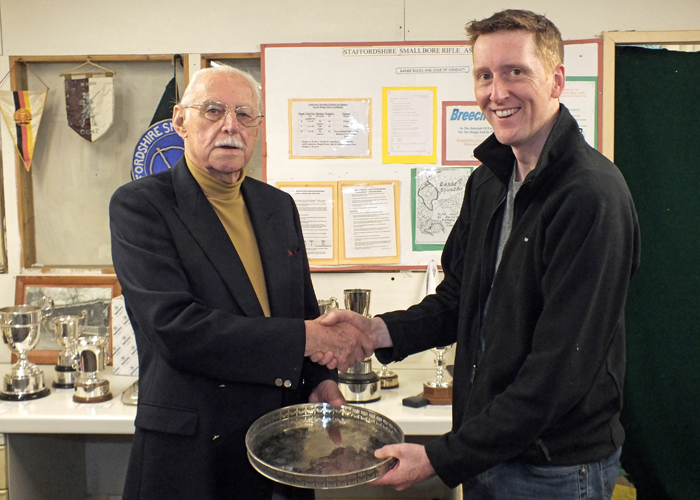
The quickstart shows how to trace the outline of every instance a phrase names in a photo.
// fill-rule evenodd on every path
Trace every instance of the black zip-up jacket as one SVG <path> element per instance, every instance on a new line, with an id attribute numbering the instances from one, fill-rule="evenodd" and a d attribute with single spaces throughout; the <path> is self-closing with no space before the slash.
<path id="1" fill-rule="evenodd" d="M 619 421 L 625 368 L 624 308 L 628 284 L 639 265 L 640 243 L 638 220 L 629 190 L 618 168 L 586 142 L 570 112 L 562 105 L 535 169 L 528 174 L 515 198 L 512 232 L 504 248 L 500 266 L 494 277 L 495 256 L 505 207 L 505 198 L 515 159 L 511 148 L 503 145 L 492 135 L 474 151 L 483 164 L 472 173 L 467 184 L 461 212 L 442 253 L 444 279 L 435 293 L 407 310 L 380 315 L 389 328 L 394 348 L 377 350 L 379 360 L 386 363 L 432 347 L 456 343 L 452 431 L 425 445 L 428 458 L 441 479 L 451 488 L 498 464 L 518 460 L 535 464 L 571 465 L 600 460 L 610 455 L 624 442 L 624 431 Z M 482 323 L 485 350 L 479 355 L 479 331 Z M 488 315 L 481 317 L 487 297 L 489 301 Z"/>

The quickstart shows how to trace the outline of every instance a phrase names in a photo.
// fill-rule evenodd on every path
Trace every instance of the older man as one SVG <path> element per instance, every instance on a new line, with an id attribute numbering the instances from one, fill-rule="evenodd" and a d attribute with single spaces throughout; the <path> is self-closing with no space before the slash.
<path id="1" fill-rule="evenodd" d="M 335 380 L 337 373 L 310 361 L 310 353 L 340 350 L 338 366 L 343 369 L 364 358 L 373 349 L 371 339 L 350 325 L 323 327 L 316 319 L 319 312 L 311 280 L 298 214 L 290 195 L 246 176 L 244 170 L 253 152 L 261 120 L 259 84 L 247 74 L 226 66 L 196 72 L 173 116 L 174 127 L 184 140 L 185 155 L 172 169 L 124 185 L 114 193 L 110 206 L 113 260 L 136 336 L 141 371 L 135 433 L 123 500 L 186 500 L 260 499 L 279 498 L 309 497 L 309 490 L 280 489 L 253 469 L 247 459 L 244 436 L 253 421 L 266 413 L 290 404 L 309 402 L 345 403 Z"/>
<path id="2" fill-rule="evenodd" d="M 550 499 L 554 500 L 609 499 L 615 482 L 624 432 L 619 420 L 625 365 L 624 306 L 628 284 L 639 264 L 639 227 L 631 196 L 618 168 L 587 144 L 574 118 L 558 100 L 564 88 L 563 43 L 558 29 L 547 18 L 527 11 L 507 10 L 467 26 L 473 53 L 476 100 L 495 132 L 474 151 L 482 164 L 470 177 L 459 217 L 441 255 L 445 276 L 436 293 L 406 311 L 396 311 L 369 319 L 344 311 L 332 312 L 326 322 L 350 321 L 374 337 L 379 361 L 388 362 L 421 350 L 457 342 L 453 399 L 453 430 L 426 445 L 408 444 L 388 446 L 376 452 L 379 457 L 397 456 L 399 465 L 376 482 L 403 489 L 437 474 L 450 486 L 465 484 L 465 498 L 472 500 Z M 332 361 L 331 353 L 312 355 L 321 362 Z"/>

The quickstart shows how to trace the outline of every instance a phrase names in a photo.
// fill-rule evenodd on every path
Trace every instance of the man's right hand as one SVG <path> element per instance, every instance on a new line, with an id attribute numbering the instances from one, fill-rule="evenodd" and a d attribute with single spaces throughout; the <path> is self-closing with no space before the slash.
<path id="1" fill-rule="evenodd" d="M 343 371 L 372 355 L 374 351 L 374 344 L 371 338 L 351 323 L 340 323 L 329 325 L 323 325 L 319 317 L 318 319 L 305 321 L 306 331 L 306 341 L 305 356 L 309 356 L 313 361 L 332 369 L 336 368 Z"/>

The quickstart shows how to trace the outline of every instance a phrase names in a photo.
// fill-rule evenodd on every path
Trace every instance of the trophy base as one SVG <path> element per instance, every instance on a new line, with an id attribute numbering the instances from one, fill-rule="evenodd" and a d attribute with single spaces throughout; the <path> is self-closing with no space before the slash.
<path id="1" fill-rule="evenodd" d="M 65 389 L 70 389 L 75 387 L 75 383 L 77 379 L 78 374 L 76 370 L 71 367 L 56 365 L 55 368 L 55 379 L 52 384 L 54 388 Z"/>
<path id="2" fill-rule="evenodd" d="M 129 387 L 122 392 L 121 399 L 122 403 L 126 405 L 135 406 L 138 404 L 138 380 Z"/>
<path id="3" fill-rule="evenodd" d="M 390 371 L 386 375 L 380 372 L 378 373 L 380 380 L 380 384 L 382 389 L 394 389 L 399 387 L 399 382 L 398 375 Z"/>
<path id="4" fill-rule="evenodd" d="M 14 393 L 0 392 L 0 400 L 9 401 L 20 401 L 31 400 L 41 398 L 49 395 L 51 391 L 48 387 L 46 387 L 38 392 L 28 393 Z"/>
<path id="5" fill-rule="evenodd" d="M 0 391 L 0 399 L 11 401 L 17 401 L 35 399 L 50 395 L 50 389 L 45 386 L 43 372 L 32 364 L 28 363 L 22 366 L 14 365 L 16 368 L 7 373 L 4 378 L 2 391 Z"/>
<path id="6" fill-rule="evenodd" d="M 87 384 L 79 382 L 81 381 L 76 382 L 75 388 L 76 392 L 73 396 L 73 401 L 80 403 L 97 403 L 111 400 L 113 396 L 110 391 L 109 381 L 105 380 L 99 380 L 96 382 Z"/>
<path id="7" fill-rule="evenodd" d="M 436 387 L 428 383 L 424 383 L 422 396 L 429 400 L 430 404 L 435 405 L 447 405 L 452 404 L 452 395 L 453 389 L 452 384 Z"/>
<path id="8" fill-rule="evenodd" d="M 380 390 L 381 390 L 379 382 L 373 382 L 371 383 L 339 383 L 339 387 L 343 395 L 348 403 L 369 403 L 380 400 L 381 396 Z"/>
<path id="9" fill-rule="evenodd" d="M 54 381 L 53 383 L 52 381 L 52 386 L 57 389 L 74 389 L 76 384 L 72 383 L 59 383 L 61 382 Z"/>
<path id="10" fill-rule="evenodd" d="M 338 387 L 348 403 L 368 403 L 376 401 L 381 398 L 381 389 L 379 377 L 373 372 L 358 374 L 339 372 Z"/>

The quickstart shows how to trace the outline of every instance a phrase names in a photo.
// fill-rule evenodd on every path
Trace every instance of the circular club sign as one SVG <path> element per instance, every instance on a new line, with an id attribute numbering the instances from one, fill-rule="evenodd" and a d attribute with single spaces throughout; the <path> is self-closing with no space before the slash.
<path id="1" fill-rule="evenodd" d="M 184 154 L 184 143 L 182 139 L 175 131 L 171 118 L 154 124 L 143 134 L 136 147 L 134 153 L 132 167 L 133 178 L 136 179 L 171 168 Z"/>

